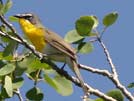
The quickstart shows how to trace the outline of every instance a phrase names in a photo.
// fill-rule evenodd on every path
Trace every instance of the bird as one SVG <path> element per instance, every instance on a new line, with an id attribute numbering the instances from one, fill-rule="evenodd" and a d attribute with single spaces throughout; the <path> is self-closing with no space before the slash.
<path id="1" fill-rule="evenodd" d="M 80 72 L 77 59 L 77 54 L 74 48 L 61 37 L 61 36 L 45 27 L 43 25 L 41 21 L 37 15 L 33 13 L 24 13 L 20 14 L 12 15 L 18 19 L 18 23 L 20 24 L 20 28 L 21 28 L 23 32 L 31 42 L 37 51 L 44 54 L 47 54 L 47 58 L 54 61 L 59 62 L 63 62 L 67 64 L 72 70 L 78 79 L 85 95 L 89 94 L 88 93 L 88 89 L 85 87 L 83 78 L 82 77 L 80 73 Z"/>

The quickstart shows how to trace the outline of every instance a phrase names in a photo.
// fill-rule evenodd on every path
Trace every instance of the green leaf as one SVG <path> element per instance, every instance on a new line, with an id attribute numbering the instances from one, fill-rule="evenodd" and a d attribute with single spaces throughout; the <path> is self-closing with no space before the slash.
<path id="1" fill-rule="evenodd" d="M 118 101 L 124 101 L 124 97 L 121 91 L 117 89 L 114 89 L 110 91 L 105 94 L 117 100 Z M 94 101 L 106 101 L 102 98 L 98 98 Z"/>
<path id="2" fill-rule="evenodd" d="M 12 82 L 11 78 L 9 76 L 5 76 L 5 82 L 4 87 L 9 97 L 12 97 L 13 95 Z"/>
<path id="3" fill-rule="evenodd" d="M 117 100 L 118 101 L 124 101 L 124 97 L 121 91 L 116 89 L 114 89 L 106 93 L 107 95 Z"/>
<path id="4" fill-rule="evenodd" d="M 54 80 L 55 84 L 56 84 L 58 89 L 57 88 L 57 92 L 63 96 L 68 96 L 72 94 L 73 92 L 73 90 L 72 83 L 64 77 L 59 75 L 56 75 L 53 80 Z"/>
<path id="5" fill-rule="evenodd" d="M 3 7 L 3 4 L 0 3 L 0 12 Z"/>
<path id="6" fill-rule="evenodd" d="M 103 24 L 107 27 L 108 27 L 115 23 L 118 17 L 118 13 L 117 12 L 113 12 L 108 14 L 103 18 Z"/>
<path id="7" fill-rule="evenodd" d="M 14 22 L 18 22 L 19 19 L 13 16 L 10 16 L 9 19 L 9 21 Z"/>
<path id="8" fill-rule="evenodd" d="M 2 85 L 1 88 L 1 95 L 2 99 L 9 98 L 9 97 L 4 87 L 4 85 Z"/>
<path id="9" fill-rule="evenodd" d="M 97 35 L 97 33 L 93 32 L 89 33 L 89 36 L 92 37 L 96 37 Z"/>
<path id="10" fill-rule="evenodd" d="M 42 69 L 40 68 L 46 69 L 50 69 L 51 68 L 48 64 L 44 63 L 40 63 L 42 62 L 37 58 L 33 58 L 32 62 L 31 63 L 27 63 L 29 64 L 28 66 L 29 68 L 38 69 Z"/>
<path id="11" fill-rule="evenodd" d="M 95 100 L 88 98 L 85 100 L 90 101 L 95 101 Z"/>
<path id="12" fill-rule="evenodd" d="M 57 86 L 54 81 L 53 78 L 52 78 L 45 74 L 44 77 L 44 79 L 46 82 L 47 83 L 52 87 L 57 90 L 58 89 Z"/>
<path id="13" fill-rule="evenodd" d="M 27 67 L 23 65 L 18 64 L 21 62 L 16 62 L 15 66 L 16 64 L 16 67 L 14 73 L 15 76 L 21 76 L 27 69 Z M 24 58 L 23 62 L 25 60 Z"/>
<path id="14" fill-rule="evenodd" d="M 31 89 L 26 93 L 26 97 L 30 100 L 37 101 L 42 101 L 44 96 L 40 89 L 36 87 L 35 87 Z"/>
<path id="15" fill-rule="evenodd" d="M 12 64 L 8 64 L 4 66 L 0 69 L 0 76 L 2 76 L 10 73 L 14 71 L 15 70 L 15 66 Z"/>
<path id="16" fill-rule="evenodd" d="M 130 88 L 134 88 L 134 82 L 131 83 L 126 87 Z"/>
<path id="17" fill-rule="evenodd" d="M 7 56 L 3 56 L 3 52 L 0 52 L 0 60 L 6 60 L 9 61 L 13 59 L 13 56 L 9 55 Z M 5 61 L 3 61 L 3 62 L 4 62 Z"/>
<path id="18" fill-rule="evenodd" d="M 84 36 L 88 36 L 88 35 L 91 31 L 93 27 L 95 22 L 93 17 L 91 16 L 83 16 L 79 18 L 75 23 L 75 27 L 79 35 Z"/>
<path id="19" fill-rule="evenodd" d="M 4 6 L 4 5 L 0 3 L 0 15 L 3 14 Z"/>
<path id="20" fill-rule="evenodd" d="M 101 98 L 98 98 L 94 101 L 106 101 Z"/>
<path id="21" fill-rule="evenodd" d="M 7 56 L 11 54 L 13 54 L 14 51 L 17 46 L 17 42 L 15 41 L 10 41 L 10 42 L 6 47 L 4 50 L 3 55 L 3 57 Z"/>
<path id="22" fill-rule="evenodd" d="M 62 76 L 58 75 L 57 75 L 53 78 L 52 78 L 47 75 L 45 75 L 44 78 L 47 83 L 52 87 L 60 94 L 63 96 L 68 96 L 72 94 L 73 92 L 72 83 L 68 80 Z"/>
<path id="23" fill-rule="evenodd" d="M 93 15 L 91 16 L 94 21 L 93 29 L 94 29 L 98 26 L 99 22 L 97 17 Z"/>
<path id="24" fill-rule="evenodd" d="M 6 61 L 2 60 L 0 60 L 0 68 L 6 65 L 7 64 Z"/>
<path id="25" fill-rule="evenodd" d="M 21 77 L 19 78 L 15 78 L 13 81 L 13 89 L 17 89 L 21 87 L 24 83 L 24 79 Z"/>
<path id="26" fill-rule="evenodd" d="M 3 12 L 4 14 L 11 8 L 13 3 L 12 2 L 11 0 L 7 0 L 6 4 L 4 6 Z"/>
<path id="27" fill-rule="evenodd" d="M 30 73 L 26 73 L 26 74 L 28 77 L 30 79 L 34 81 L 38 81 L 38 80 L 42 79 L 42 77 L 40 71 L 41 70 L 38 70 L 34 71 Z"/>
<path id="28" fill-rule="evenodd" d="M 91 43 L 87 42 L 83 42 L 79 44 L 77 49 L 78 49 L 79 54 L 80 53 L 85 54 L 89 53 L 93 51 L 93 47 Z"/>
<path id="29" fill-rule="evenodd" d="M 73 43 L 78 41 L 84 39 L 84 37 L 79 35 L 76 30 L 72 30 L 68 32 L 65 36 L 64 40 L 69 43 Z"/>
<path id="30" fill-rule="evenodd" d="M 0 24 L 0 31 L 5 32 L 6 34 L 7 29 L 6 31 L 6 27 L 3 23 L 1 26 Z"/>

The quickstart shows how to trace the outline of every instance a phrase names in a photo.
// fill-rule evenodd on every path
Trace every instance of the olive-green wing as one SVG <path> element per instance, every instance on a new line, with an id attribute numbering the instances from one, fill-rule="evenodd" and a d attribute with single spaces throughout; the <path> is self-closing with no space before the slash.
<path id="1" fill-rule="evenodd" d="M 74 59 L 75 59 L 76 52 L 75 52 L 74 48 L 72 48 L 70 44 L 64 41 L 64 39 L 57 34 L 49 30 L 45 29 L 45 41 L 49 43 L 51 46 L 64 53 Z"/>

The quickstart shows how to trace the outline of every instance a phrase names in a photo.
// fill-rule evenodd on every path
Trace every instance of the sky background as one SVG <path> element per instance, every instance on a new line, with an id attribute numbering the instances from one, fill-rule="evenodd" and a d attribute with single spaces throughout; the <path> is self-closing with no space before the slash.
<path id="1" fill-rule="evenodd" d="M 133 55 L 134 50 L 134 46 L 132 45 L 134 42 L 133 37 L 134 39 L 133 27 L 134 19 L 133 21 L 134 15 L 133 11 L 134 7 L 134 1 L 132 0 L 13 0 L 13 6 L 11 10 L 6 14 L 6 17 L 19 13 L 33 12 L 37 14 L 40 18 L 44 25 L 48 28 L 58 33 L 63 37 L 64 37 L 66 33 L 70 30 L 74 29 L 75 23 L 75 22 L 80 16 L 87 15 L 96 15 L 98 18 L 100 22 L 99 27 L 99 32 L 103 28 L 102 23 L 101 21 L 106 14 L 111 12 L 116 11 L 119 13 L 119 17 L 116 23 L 107 29 L 104 36 L 103 35 L 103 40 L 107 47 L 109 51 L 115 65 L 117 69 L 121 83 L 127 86 L 129 83 L 134 81 L 133 77 L 134 65 L 134 53 Z M 108 69 L 110 70 L 104 54 L 102 49 L 97 42 L 95 43 L 94 44 L 94 50 L 92 53 L 85 55 L 80 55 L 79 58 L 79 62 L 83 64 L 103 69 Z M 53 88 L 48 85 L 44 83 L 39 83 L 38 85 L 45 93 L 45 101 L 81 101 L 80 97 L 83 93 L 81 89 L 78 87 L 74 86 L 74 92 L 72 95 L 65 97 L 58 94 Z M 115 87 L 110 80 L 109 80 L 105 77 L 91 73 L 83 71 L 81 71 L 82 74 L 85 81 L 93 87 L 99 89 L 104 92 L 106 92 L 110 90 L 110 89 L 114 89 Z M 22 87 L 21 91 L 24 98 L 24 96 L 26 91 L 32 87 L 33 83 L 31 82 L 26 78 L 26 81 L 24 87 Z M 16 27 L 19 33 L 21 33 L 21 32 L 17 24 L 13 23 Z M 8 99 L 5 101 L 13 101 L 18 100 L 14 97 L 12 99 Z M 134 92 L 133 88 L 131 91 Z"/>

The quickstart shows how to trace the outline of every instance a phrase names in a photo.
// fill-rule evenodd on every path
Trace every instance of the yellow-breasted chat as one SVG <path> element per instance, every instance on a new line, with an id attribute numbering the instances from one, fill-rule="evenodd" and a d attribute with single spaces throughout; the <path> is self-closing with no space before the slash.
<path id="1" fill-rule="evenodd" d="M 73 71 L 79 80 L 85 94 L 88 94 L 87 88 L 84 86 L 84 82 L 79 70 L 78 66 L 76 53 L 74 49 L 75 48 L 72 48 L 70 44 L 64 41 L 64 39 L 58 35 L 58 34 L 47 29 L 43 26 L 40 20 L 35 14 L 31 13 L 27 13 L 23 14 L 17 14 L 13 16 L 19 19 L 19 23 L 22 30 L 27 37 L 32 43 L 35 47 L 36 50 L 42 53 L 47 54 L 48 58 L 58 62 L 64 62 L 68 64 L 69 66 Z"/>

